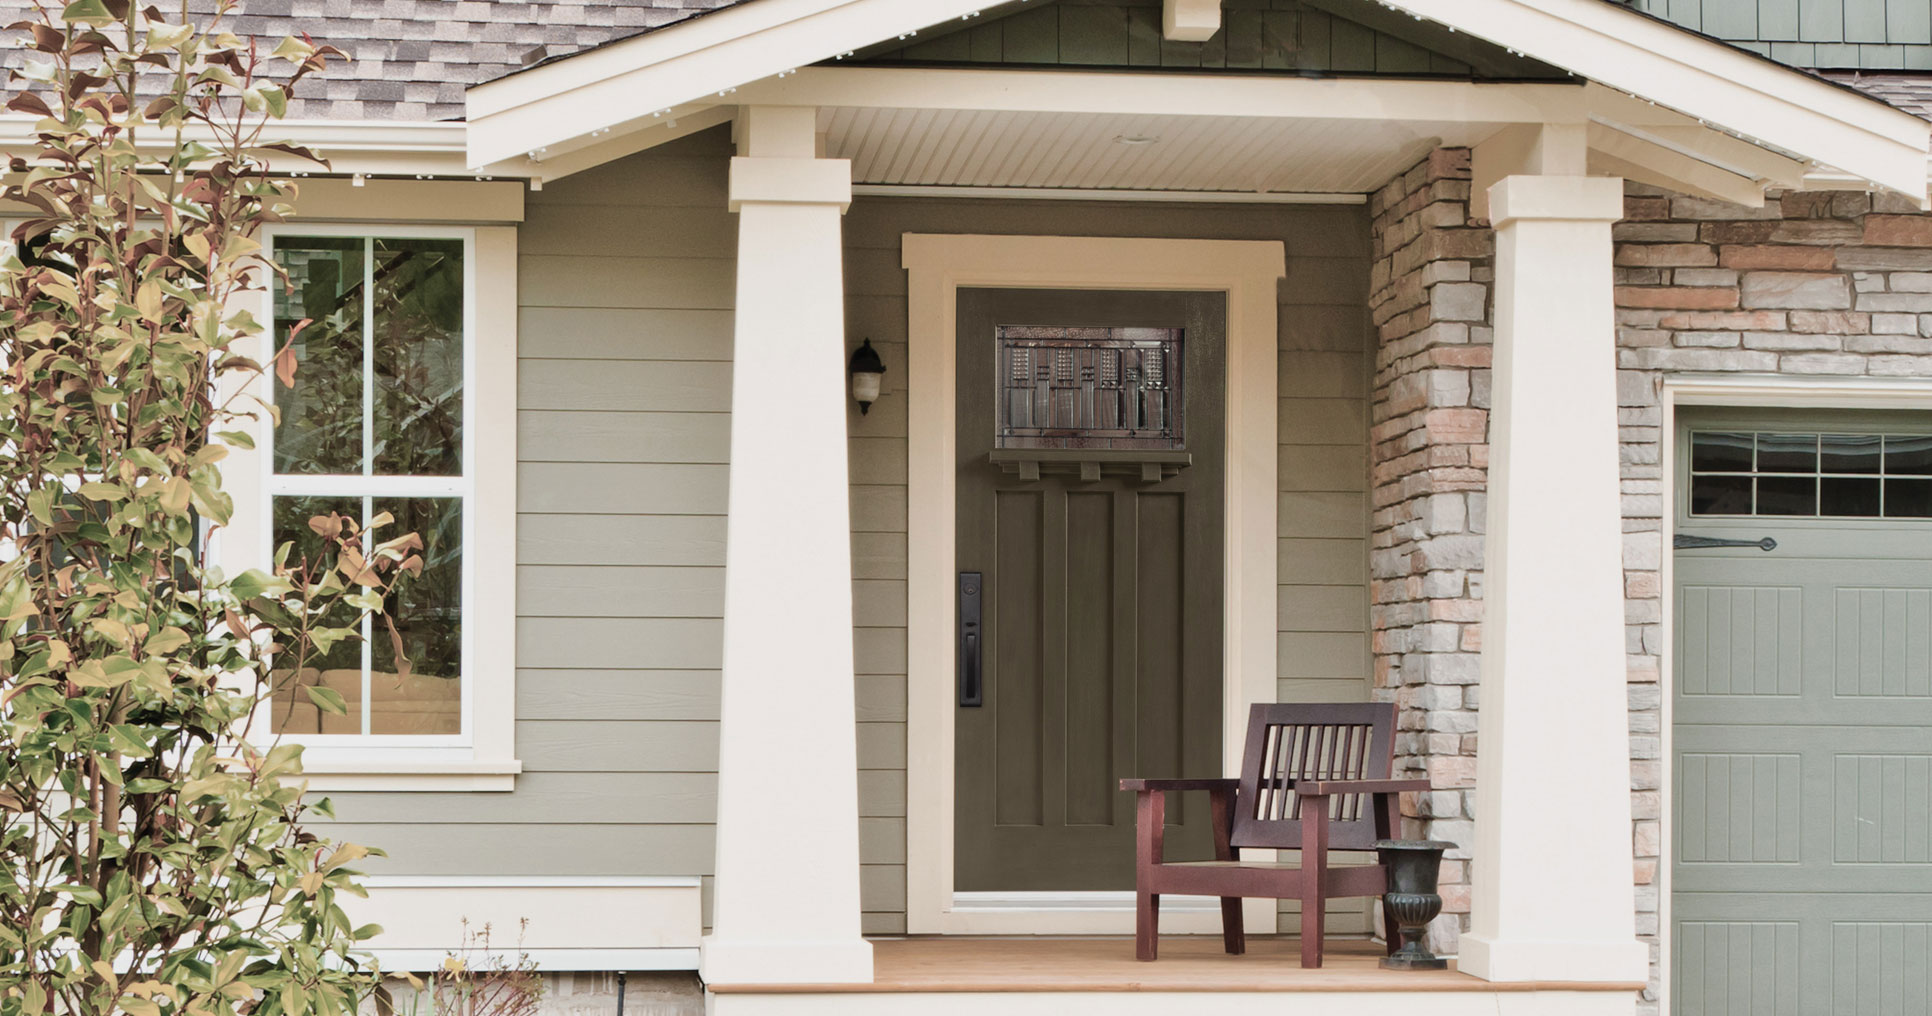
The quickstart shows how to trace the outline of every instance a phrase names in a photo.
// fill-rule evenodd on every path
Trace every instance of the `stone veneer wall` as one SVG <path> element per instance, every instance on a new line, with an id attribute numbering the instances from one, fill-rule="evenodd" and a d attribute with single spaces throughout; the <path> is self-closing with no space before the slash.
<path id="1" fill-rule="evenodd" d="M 1400 703 L 1397 769 L 1428 776 L 1436 790 L 1413 801 L 1409 816 L 1415 832 L 1464 845 L 1450 854 L 1443 871 L 1444 914 L 1432 929 L 1432 946 L 1452 953 L 1470 907 L 1466 849 L 1472 842 L 1481 604 L 1482 531 L 1485 508 L 1493 234 L 1469 223 L 1470 157 L 1467 149 L 1441 149 L 1372 195 L 1371 317 L 1377 333 L 1370 425 L 1372 535 L 1370 547 L 1371 619 L 1375 696 Z"/>
<path id="2" fill-rule="evenodd" d="M 1932 218 L 1893 196 L 1843 192 L 1786 194 L 1754 209 L 1629 184 L 1625 219 L 1614 227 L 1634 858 L 1638 934 L 1651 944 L 1653 973 L 1639 1012 L 1657 1011 L 1658 867 L 1661 854 L 1662 557 L 1661 378 L 1669 372 L 1737 372 L 1848 376 L 1932 376 Z M 1372 196 L 1374 270 L 1370 303 L 1379 337 L 1371 423 L 1373 637 L 1376 697 L 1401 703 L 1400 766 L 1429 776 L 1438 789 L 1415 802 L 1410 817 L 1421 833 L 1471 843 L 1486 451 L 1492 237 L 1486 223 L 1467 219 L 1468 151 L 1441 149 Z M 1468 917 L 1467 864 L 1452 860 L 1445 868 L 1445 915 L 1432 930 L 1437 944 L 1451 950 Z"/>

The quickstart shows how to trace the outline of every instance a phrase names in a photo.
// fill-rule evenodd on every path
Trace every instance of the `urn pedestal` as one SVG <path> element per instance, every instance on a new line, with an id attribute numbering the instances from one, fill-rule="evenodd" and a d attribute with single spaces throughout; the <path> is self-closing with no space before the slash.
<path id="1" fill-rule="evenodd" d="M 1426 927 L 1442 910 L 1442 900 L 1438 892 L 1439 869 L 1443 853 L 1456 845 L 1443 841 L 1380 840 L 1374 844 L 1379 860 L 1389 871 L 1388 889 L 1383 898 L 1396 924 L 1386 930 L 1389 936 L 1400 936 L 1400 949 L 1379 961 L 1381 967 L 1392 969 L 1447 969 L 1447 960 L 1433 956 L 1424 945 Z"/>

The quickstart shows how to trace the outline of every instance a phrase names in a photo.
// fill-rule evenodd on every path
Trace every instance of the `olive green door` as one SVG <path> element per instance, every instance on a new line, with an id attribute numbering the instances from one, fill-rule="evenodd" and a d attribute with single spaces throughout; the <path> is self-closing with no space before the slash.
<path id="1" fill-rule="evenodd" d="M 1932 414 L 1703 410 L 1688 416 L 1678 438 L 1680 473 L 1675 555 L 1672 936 L 1675 1013 L 1739 1016 L 1925 1012 L 1932 989 Z"/>
<path id="2" fill-rule="evenodd" d="M 957 314 L 957 562 L 979 592 L 977 645 L 961 644 L 956 669 L 956 889 L 960 891 L 1082 891 L 1132 889 L 1134 805 L 1116 782 L 1126 776 L 1219 776 L 1223 602 L 1224 293 L 960 289 Z M 1168 809 L 1170 853 L 1211 858 L 1204 800 L 1176 800 Z"/>

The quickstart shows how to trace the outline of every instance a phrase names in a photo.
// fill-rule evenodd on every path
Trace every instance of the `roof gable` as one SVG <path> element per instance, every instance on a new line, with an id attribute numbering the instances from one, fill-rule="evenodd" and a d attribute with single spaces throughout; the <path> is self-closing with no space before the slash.
<path id="1" fill-rule="evenodd" d="M 1221 30 L 1203 43 L 1162 38 L 1162 0 L 1052 0 L 1046 3 L 1011 2 L 905 41 L 894 40 L 859 50 L 843 63 L 939 66 L 1052 66 L 1113 69 L 1385 75 L 1490 80 L 1563 80 L 1570 77 L 1559 68 L 1431 23 L 1397 15 L 1373 0 L 1260 0 L 1228 6 Z"/>

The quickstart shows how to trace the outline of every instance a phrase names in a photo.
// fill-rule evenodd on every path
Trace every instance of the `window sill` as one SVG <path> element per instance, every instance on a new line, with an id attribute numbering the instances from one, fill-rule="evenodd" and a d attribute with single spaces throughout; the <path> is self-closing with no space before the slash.
<path id="1" fill-rule="evenodd" d="M 344 759 L 332 759 L 305 765 L 303 774 L 311 792 L 503 792 L 514 790 L 515 777 L 523 770 L 520 761 L 429 761 L 413 762 L 386 760 L 355 761 Z"/>

